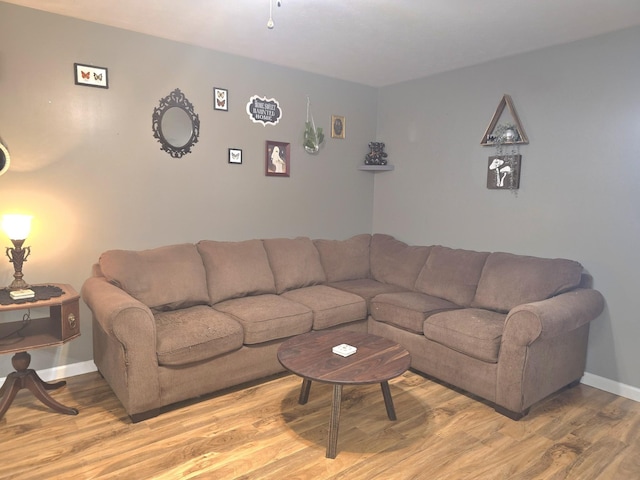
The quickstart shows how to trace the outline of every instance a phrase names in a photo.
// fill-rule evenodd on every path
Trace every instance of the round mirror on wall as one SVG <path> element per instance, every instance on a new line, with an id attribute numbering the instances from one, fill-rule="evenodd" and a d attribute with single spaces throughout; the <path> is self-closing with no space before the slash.
<path id="1" fill-rule="evenodd" d="M 152 127 L 155 137 L 161 144 L 161 149 L 167 152 L 174 158 L 180 158 L 184 155 L 191 152 L 191 147 L 198 141 L 200 121 L 198 116 L 194 111 L 193 105 L 177 87 L 167 96 L 160 100 L 159 106 L 155 108 L 152 117 Z"/>
<path id="2" fill-rule="evenodd" d="M 4 174 L 9 168 L 10 162 L 10 158 L 8 150 L 5 145 L 3 145 L 0 141 L 0 175 Z"/>

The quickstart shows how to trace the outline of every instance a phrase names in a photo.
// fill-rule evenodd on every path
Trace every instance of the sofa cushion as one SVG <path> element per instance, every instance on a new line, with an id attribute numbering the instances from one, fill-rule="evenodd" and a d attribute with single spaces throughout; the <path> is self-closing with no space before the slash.
<path id="1" fill-rule="evenodd" d="M 156 326 L 156 351 L 159 365 L 183 365 L 208 359 L 241 348 L 243 344 L 243 329 L 239 323 L 225 314 L 215 310 L 208 306 L 195 306 L 193 307 L 155 314 Z"/>
<path id="2" fill-rule="evenodd" d="M 104 252 L 99 259 L 100 270 L 108 281 L 116 285 L 150 308 L 158 310 L 168 310 L 200 304 L 207 304 L 208 298 L 204 265 L 195 245 L 191 244 L 179 244 L 140 251 L 112 250 Z"/>
<path id="3" fill-rule="evenodd" d="M 468 308 L 434 314 L 425 320 L 423 332 L 426 338 L 464 354 L 486 362 L 497 363 L 500 346 L 506 315 L 499 313 L 481 309 Z"/>
<path id="4" fill-rule="evenodd" d="M 406 290 L 396 285 L 387 284 L 371 279 L 358 279 L 354 280 L 350 280 L 330 283 L 329 286 L 352 293 L 361 297 L 364 299 L 369 309 L 372 298 L 379 294 L 386 293 L 401 292 Z"/>
<path id="5" fill-rule="evenodd" d="M 441 246 L 433 246 L 429 256 L 416 281 L 415 289 L 426 294 L 446 299 L 461 306 L 469 306 L 474 297 L 483 266 L 489 254 L 488 252 L 481 252 L 459 249 L 453 249 Z"/>
<path id="6" fill-rule="evenodd" d="M 374 279 L 384 283 L 394 284 L 409 290 L 414 288 L 416 280 L 428 257 L 431 247 L 425 246 L 411 246 L 387 234 L 374 234 L 371 239 L 370 256 L 371 274 Z"/>
<path id="7" fill-rule="evenodd" d="M 198 243 L 197 247 L 202 257 L 206 273 L 206 282 L 210 303 L 214 304 L 229 299 L 258 294 L 275 293 L 275 283 L 267 255 L 260 239 L 235 242 L 226 242 L 203 240 Z"/>
<path id="8" fill-rule="evenodd" d="M 523 304 L 546 299 L 579 286 L 583 268 L 581 264 L 575 261 L 563 259 L 548 259 L 497 252 L 490 255 L 485 263 L 472 306 L 480 308 L 485 308 L 501 312 L 507 312 L 514 307 Z"/>
<path id="9" fill-rule="evenodd" d="M 422 334 L 424 321 L 428 317 L 436 313 L 448 310 L 460 308 L 453 303 L 446 300 L 418 292 L 402 292 L 398 293 L 391 293 L 381 294 L 374 297 L 371 302 L 371 315 L 374 320 L 394 325 L 414 333 Z"/>
<path id="10" fill-rule="evenodd" d="M 275 280 L 276 293 L 281 293 L 288 290 L 319 284 L 327 280 L 321 263 L 319 254 L 311 239 L 304 237 L 299 237 L 294 239 L 281 238 L 277 239 L 264 239 L 264 245 Z"/>
<path id="11" fill-rule="evenodd" d="M 300 334 L 311 330 L 313 321 L 313 312 L 308 307 L 290 300 L 281 296 L 270 294 L 266 294 L 228 300 L 214 305 L 215 309 L 231 315 L 235 319 L 244 327 L 244 344 L 256 344 Z"/>
<path id="12" fill-rule="evenodd" d="M 332 240 L 318 239 L 313 241 L 320 255 L 321 262 L 328 282 L 335 282 L 365 278 L 369 278 L 370 274 L 370 245 L 371 235 L 367 234 L 361 234 L 352 237 L 346 240 Z"/>
<path id="13" fill-rule="evenodd" d="M 367 319 L 367 308 L 365 300 L 360 296 L 325 285 L 317 285 L 309 287 L 292 290 L 285 292 L 282 296 L 291 300 L 309 307 L 313 312 L 313 329 L 318 330 L 328 328 L 337 325 Z"/>

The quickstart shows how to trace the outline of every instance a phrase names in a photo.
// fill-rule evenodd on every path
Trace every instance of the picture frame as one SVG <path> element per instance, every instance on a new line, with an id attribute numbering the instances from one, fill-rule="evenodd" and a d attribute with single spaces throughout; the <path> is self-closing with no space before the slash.
<path id="1" fill-rule="evenodd" d="M 267 140 L 265 143 L 265 176 L 290 177 L 290 143 Z"/>
<path id="2" fill-rule="evenodd" d="M 487 179 L 487 188 L 499 190 L 503 189 L 508 190 L 515 190 L 519 188 L 520 180 L 521 163 L 522 155 L 502 155 L 500 156 L 491 156 L 488 158 Z"/>
<path id="3" fill-rule="evenodd" d="M 231 164 L 242 164 L 242 151 L 241 149 L 233 148 L 229 148 L 228 151 L 228 163 Z"/>
<path id="4" fill-rule="evenodd" d="M 108 83 L 108 69 L 104 67 L 100 67 L 96 66 L 77 63 L 74 63 L 74 77 L 76 85 L 88 86 L 107 89 L 109 88 Z"/>
<path id="5" fill-rule="evenodd" d="M 346 134 L 346 121 L 344 116 L 332 115 L 331 122 L 331 138 L 344 139 Z"/>
<path id="6" fill-rule="evenodd" d="M 228 111 L 228 90 L 223 88 L 213 87 L 213 106 L 214 110 L 224 111 Z"/>

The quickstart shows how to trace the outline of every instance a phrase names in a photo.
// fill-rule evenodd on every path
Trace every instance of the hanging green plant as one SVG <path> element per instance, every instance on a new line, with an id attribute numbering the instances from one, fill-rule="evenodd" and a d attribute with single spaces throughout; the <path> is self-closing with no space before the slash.
<path id="1" fill-rule="evenodd" d="M 303 145 L 307 153 L 311 154 L 315 154 L 319 151 L 320 147 L 324 140 L 324 136 L 322 127 L 316 127 L 313 118 L 310 107 L 310 100 L 307 95 L 307 119 L 305 123 L 304 140 Z"/>

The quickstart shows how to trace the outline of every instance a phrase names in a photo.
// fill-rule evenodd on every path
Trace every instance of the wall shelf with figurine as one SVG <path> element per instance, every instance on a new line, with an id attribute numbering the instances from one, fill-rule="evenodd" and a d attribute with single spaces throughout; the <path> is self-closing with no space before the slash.
<path id="1" fill-rule="evenodd" d="M 383 171 L 390 171 L 394 170 L 394 166 L 392 165 L 387 164 L 385 165 L 360 165 L 357 170 L 366 171 L 378 172 Z"/>

